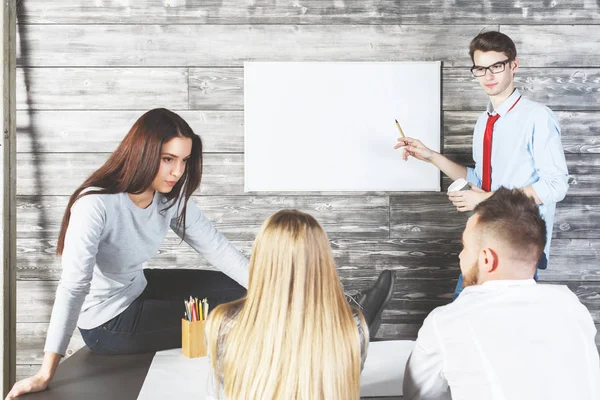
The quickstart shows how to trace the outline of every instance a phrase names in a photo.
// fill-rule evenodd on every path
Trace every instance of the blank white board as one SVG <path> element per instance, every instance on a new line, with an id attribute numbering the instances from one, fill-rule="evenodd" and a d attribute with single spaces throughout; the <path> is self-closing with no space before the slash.
<path id="1" fill-rule="evenodd" d="M 402 151 L 393 149 L 400 134 L 393 120 L 397 119 L 406 135 L 420 140 L 427 146 L 436 151 L 440 150 L 441 102 L 441 63 L 436 62 L 245 62 L 244 67 L 245 156 L 245 191 L 440 191 L 440 171 L 433 165 L 411 158 L 406 162 L 402 160 Z"/>

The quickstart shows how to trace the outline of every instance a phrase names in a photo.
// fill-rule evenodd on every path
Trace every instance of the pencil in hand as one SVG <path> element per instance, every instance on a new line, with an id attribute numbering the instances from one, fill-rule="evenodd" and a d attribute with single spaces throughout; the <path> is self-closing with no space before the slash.
<path id="1" fill-rule="evenodd" d="M 404 133 L 403 132 L 402 128 L 401 128 L 399 123 L 398 122 L 396 118 L 395 121 L 395 122 L 400 134 L 403 137 L 401 138 L 405 138 L 406 137 Z"/>

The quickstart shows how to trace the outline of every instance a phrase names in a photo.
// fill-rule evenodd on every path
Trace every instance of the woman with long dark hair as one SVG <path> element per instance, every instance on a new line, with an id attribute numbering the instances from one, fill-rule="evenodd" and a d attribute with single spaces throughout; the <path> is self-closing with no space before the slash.
<path id="1" fill-rule="evenodd" d="M 207 297 L 212 307 L 244 296 L 248 281 L 248 262 L 207 219 L 190 198 L 200 185 L 202 173 L 202 141 L 178 114 L 165 109 L 153 109 L 141 116 L 103 166 L 94 172 L 71 196 L 62 221 L 56 253 L 62 256 L 62 273 L 47 334 L 43 363 L 38 373 L 15 384 L 6 399 L 25 393 L 44 390 L 54 375 L 60 359 L 65 353 L 74 329 L 78 327 L 87 346 L 94 352 L 112 354 L 151 352 L 181 346 L 181 320 L 183 313 L 183 300 L 190 295 Z M 157 252 L 170 228 L 221 272 L 202 270 L 164 270 L 144 269 L 146 262 Z"/>

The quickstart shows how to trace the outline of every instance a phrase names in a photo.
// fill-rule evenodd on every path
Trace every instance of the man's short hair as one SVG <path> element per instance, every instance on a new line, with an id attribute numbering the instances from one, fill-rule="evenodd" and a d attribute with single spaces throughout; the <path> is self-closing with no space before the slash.
<path id="1" fill-rule="evenodd" d="M 538 260 L 546 244 L 546 225 L 540 214 L 539 209 L 535 201 L 520 190 L 501 187 L 492 196 L 475 207 L 474 212 L 478 217 L 476 226 L 483 234 L 499 239 L 511 248 L 514 258 L 526 260 Z"/>
<path id="2" fill-rule="evenodd" d="M 514 60 L 517 56 L 516 46 L 510 37 L 503 33 L 496 31 L 487 31 L 479 34 L 470 42 L 469 53 L 472 61 L 474 64 L 474 52 L 477 50 L 484 52 L 492 51 L 501 52 L 505 54 L 509 60 Z"/>

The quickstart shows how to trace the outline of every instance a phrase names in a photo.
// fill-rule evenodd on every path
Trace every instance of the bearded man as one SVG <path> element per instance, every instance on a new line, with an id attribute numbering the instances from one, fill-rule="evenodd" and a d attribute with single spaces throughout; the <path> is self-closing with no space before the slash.
<path id="1" fill-rule="evenodd" d="M 538 284 L 533 278 L 537 263 L 546 243 L 546 227 L 535 201 L 520 190 L 500 188 L 488 199 L 478 204 L 468 221 L 462 236 L 463 248 L 459 256 L 464 288 L 462 294 L 450 304 L 434 309 L 428 316 L 419 332 L 415 347 L 407 363 L 404 382 L 404 398 L 415 400 L 449 399 L 472 400 L 560 400 L 567 399 L 590 400 L 600 399 L 600 363 L 595 341 L 596 330 L 591 315 L 574 294 L 564 285 Z"/>

